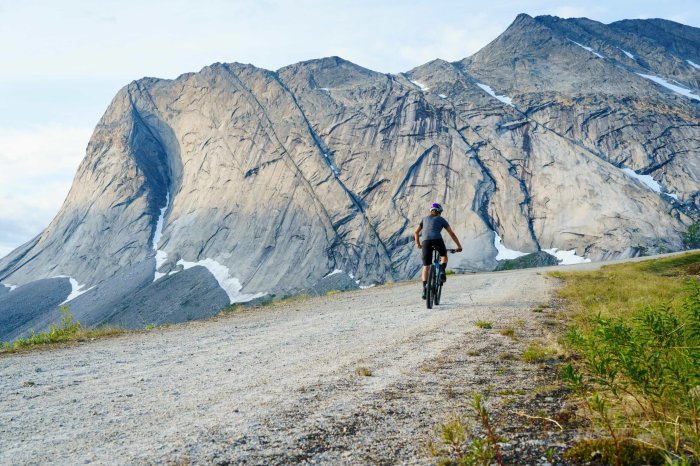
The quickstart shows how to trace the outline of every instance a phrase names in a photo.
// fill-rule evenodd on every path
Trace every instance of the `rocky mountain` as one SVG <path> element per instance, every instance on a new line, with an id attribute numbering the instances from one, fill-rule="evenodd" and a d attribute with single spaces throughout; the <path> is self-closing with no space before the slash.
<path id="1" fill-rule="evenodd" d="M 97 125 L 64 206 L 44 232 L 0 261 L 0 332 L 0 339 L 11 339 L 42 328 L 58 318 L 58 305 L 66 302 L 77 319 L 87 325 L 114 324 L 132 327 L 193 319 L 212 314 L 231 303 L 291 295 L 305 290 L 317 293 L 416 277 L 421 266 L 411 233 L 432 201 L 445 204 L 445 216 L 461 238 L 466 251 L 451 257 L 451 267 L 462 270 L 492 270 L 506 252 L 565 251 L 593 261 L 680 249 L 685 228 L 698 217 L 700 162 L 700 30 L 665 20 L 623 21 L 606 25 L 590 20 L 520 15 L 503 34 L 473 56 L 451 63 L 439 59 L 397 75 L 374 72 L 337 57 L 308 61 L 272 71 L 242 64 L 215 64 L 171 80 L 144 78 L 121 89 Z"/>

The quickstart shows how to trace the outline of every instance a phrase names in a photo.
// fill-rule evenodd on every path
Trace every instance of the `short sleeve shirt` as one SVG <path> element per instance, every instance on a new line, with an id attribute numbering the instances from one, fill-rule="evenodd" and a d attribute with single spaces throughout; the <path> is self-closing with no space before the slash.
<path id="1" fill-rule="evenodd" d="M 442 239 L 441 230 L 445 228 L 449 228 L 449 223 L 441 216 L 425 216 L 419 225 L 423 228 L 422 235 L 424 240 Z"/>

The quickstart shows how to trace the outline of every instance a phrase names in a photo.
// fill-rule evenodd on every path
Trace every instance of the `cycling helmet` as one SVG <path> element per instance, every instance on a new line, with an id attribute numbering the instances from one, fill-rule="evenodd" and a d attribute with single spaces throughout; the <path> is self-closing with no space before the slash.
<path id="1" fill-rule="evenodd" d="M 443 210 L 442 206 L 438 203 L 433 203 L 430 208 L 431 212 L 433 210 L 439 211 L 437 212 L 442 212 Z"/>

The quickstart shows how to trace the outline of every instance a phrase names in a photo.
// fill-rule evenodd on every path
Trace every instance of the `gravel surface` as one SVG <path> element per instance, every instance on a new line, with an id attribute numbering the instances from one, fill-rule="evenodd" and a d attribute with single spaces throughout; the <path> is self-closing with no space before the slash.
<path id="1" fill-rule="evenodd" d="M 407 282 L 246 310 L 211 319 L 57 348 L 0 356 L 0 464 L 163 464 L 285 464 L 302 461 L 313 464 L 434 464 L 427 447 L 438 425 L 455 416 L 474 418 L 469 409 L 470 393 L 482 393 L 504 438 L 504 458 L 514 464 L 544 463 L 547 448 L 553 448 L 557 459 L 571 435 L 563 434 L 548 421 L 536 422 L 523 415 L 545 411 L 566 420 L 549 364 L 526 364 L 519 357 L 532 339 L 546 339 L 558 321 L 556 306 L 533 312 L 539 305 L 553 303 L 557 280 L 537 270 L 450 276 L 439 307 L 428 311 L 420 298 L 418 282 Z M 477 328 L 476 320 L 492 321 L 493 330 Z M 515 338 L 500 334 L 499 329 L 514 328 Z M 357 374 L 365 367 L 372 375 Z"/>

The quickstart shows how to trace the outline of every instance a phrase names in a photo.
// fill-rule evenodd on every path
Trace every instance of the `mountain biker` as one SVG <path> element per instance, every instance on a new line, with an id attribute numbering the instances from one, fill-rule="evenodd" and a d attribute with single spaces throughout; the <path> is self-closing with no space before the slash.
<path id="1" fill-rule="evenodd" d="M 443 209 L 441 205 L 437 203 L 433 203 L 430 208 L 430 215 L 423 218 L 414 232 L 415 241 L 418 248 L 422 250 L 423 267 L 422 272 L 422 279 L 423 289 L 422 298 L 426 300 L 426 287 L 429 269 L 432 259 L 432 251 L 433 247 L 438 250 L 440 257 L 440 284 L 446 281 L 447 250 L 440 231 L 444 228 L 448 233 L 457 246 L 456 252 L 462 252 L 462 247 L 456 235 L 447 222 L 441 215 Z M 423 230 L 425 230 L 423 235 L 424 239 L 421 244 L 420 235 Z"/>

